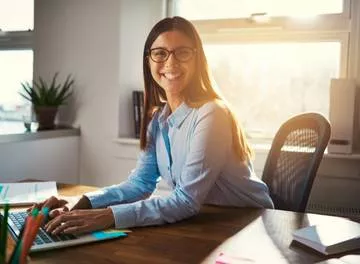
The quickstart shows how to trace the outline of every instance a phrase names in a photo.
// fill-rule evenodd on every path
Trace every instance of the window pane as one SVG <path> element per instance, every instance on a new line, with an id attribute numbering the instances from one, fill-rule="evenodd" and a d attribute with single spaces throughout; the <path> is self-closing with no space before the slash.
<path id="1" fill-rule="evenodd" d="M 33 50 L 9 50 L 5 51 L 0 51 L 0 123 L 0 132 L 7 130 L 12 130 L 15 128 L 20 126 L 23 131 L 23 116 L 29 116 L 31 111 L 31 104 L 19 95 L 19 91 L 22 91 L 21 82 L 27 81 L 31 82 L 33 73 Z"/>
<path id="2" fill-rule="evenodd" d="M 249 134 L 254 137 L 272 137 L 283 122 L 293 115 L 306 111 L 318 111 L 329 117 L 329 87 L 331 78 L 338 78 L 340 63 L 340 42 L 320 42 L 318 43 L 282 43 L 217 45 L 204 45 L 205 51 L 215 80 L 225 98 L 229 101 L 238 117 Z"/>
<path id="3" fill-rule="evenodd" d="M 267 0 L 189 0 L 175 0 L 175 14 L 194 20 L 199 19 L 239 18 L 249 17 L 252 13 L 266 13 L 270 16 L 310 16 L 324 14 L 343 13 L 343 0 L 320 0 L 316 1 L 310 0 L 299 0 L 295 1 L 283 0 L 275 0 L 271 1 Z"/>
<path id="4" fill-rule="evenodd" d="M 34 26 L 34 0 L 0 0 L 0 29 L 3 31 L 25 31 L 30 29 L 32 30 Z"/>

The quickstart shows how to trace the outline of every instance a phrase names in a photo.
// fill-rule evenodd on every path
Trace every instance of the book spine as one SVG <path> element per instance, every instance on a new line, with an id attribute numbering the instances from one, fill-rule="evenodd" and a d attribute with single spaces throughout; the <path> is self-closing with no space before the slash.
<path id="1" fill-rule="evenodd" d="M 140 127 L 139 110 L 139 103 L 137 91 L 133 91 L 132 96 L 133 102 L 133 106 L 134 124 L 134 128 L 135 138 L 139 138 L 140 134 Z"/>
<path id="2" fill-rule="evenodd" d="M 140 105 L 139 111 L 140 121 L 140 125 L 139 129 L 141 130 L 143 123 L 142 125 L 143 121 L 144 107 L 144 93 L 143 91 L 139 91 L 139 107 Z M 139 136 L 140 138 L 140 135 Z"/>
<path id="3" fill-rule="evenodd" d="M 133 108 L 134 120 L 134 124 L 135 138 L 140 138 L 140 134 L 141 128 L 142 118 L 144 110 L 144 95 L 143 91 L 133 91 L 132 97 L 133 95 Z"/>

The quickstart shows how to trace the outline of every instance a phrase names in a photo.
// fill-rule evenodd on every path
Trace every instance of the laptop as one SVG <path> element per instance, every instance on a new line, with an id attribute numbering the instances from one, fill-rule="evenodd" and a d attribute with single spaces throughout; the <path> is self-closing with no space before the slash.
<path id="1" fill-rule="evenodd" d="M 52 235 L 48 233 L 41 226 L 30 250 L 30 252 L 38 252 L 52 249 L 61 248 L 94 242 L 117 238 L 128 236 L 125 232 L 113 229 L 106 230 L 102 231 L 96 231 L 89 234 L 81 235 L 67 235 L 63 234 L 59 235 Z M 10 211 L 8 221 L 8 228 L 11 235 L 14 240 L 17 241 L 20 233 L 20 231 L 24 224 L 27 216 L 28 215 L 26 211 Z M 3 216 L 0 214 L 1 218 Z"/>

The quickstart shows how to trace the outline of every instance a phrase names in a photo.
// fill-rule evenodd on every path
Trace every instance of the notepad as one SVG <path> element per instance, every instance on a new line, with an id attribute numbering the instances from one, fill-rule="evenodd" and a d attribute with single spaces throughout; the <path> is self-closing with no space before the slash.
<path id="1" fill-rule="evenodd" d="M 56 184 L 53 180 L 48 182 L 35 182 L 13 183 L 0 183 L 0 206 L 8 203 L 11 205 L 18 205 L 16 206 L 25 205 L 29 205 L 38 202 L 40 202 L 54 195 L 54 196 L 58 195 Z"/>
<path id="2" fill-rule="evenodd" d="M 293 232 L 293 239 L 326 255 L 329 255 L 343 252 L 355 249 L 360 248 L 360 224 L 349 220 L 344 219 L 344 221 L 338 222 L 336 224 L 332 223 L 310 226 L 297 230 Z"/>

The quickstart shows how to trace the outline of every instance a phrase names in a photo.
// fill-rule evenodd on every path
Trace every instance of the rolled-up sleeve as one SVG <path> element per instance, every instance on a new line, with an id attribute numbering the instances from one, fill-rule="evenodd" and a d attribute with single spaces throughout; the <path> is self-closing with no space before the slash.
<path id="1" fill-rule="evenodd" d="M 159 180 L 159 172 L 157 162 L 154 139 L 154 136 L 156 132 L 156 121 L 152 121 L 149 125 L 148 133 L 149 143 L 148 148 L 140 153 L 136 167 L 130 174 L 127 181 L 120 184 L 107 187 L 94 192 L 85 193 L 85 195 L 90 201 L 92 208 L 102 208 L 116 204 L 125 204 L 134 202 L 148 197 L 152 194 L 156 187 L 156 185 Z"/>
<path id="2" fill-rule="evenodd" d="M 131 204 L 123 204 L 110 206 L 115 216 L 115 223 L 117 228 L 122 228 L 136 226 L 157 225 L 175 222 L 197 214 L 208 193 L 218 177 L 232 149 L 232 132 L 230 116 L 228 114 L 227 110 L 213 103 L 209 103 L 199 109 L 199 113 L 192 132 L 189 149 L 184 166 L 179 174 L 174 191 L 168 197 L 156 197 L 151 199 L 138 201 Z"/>

